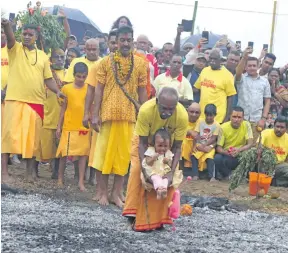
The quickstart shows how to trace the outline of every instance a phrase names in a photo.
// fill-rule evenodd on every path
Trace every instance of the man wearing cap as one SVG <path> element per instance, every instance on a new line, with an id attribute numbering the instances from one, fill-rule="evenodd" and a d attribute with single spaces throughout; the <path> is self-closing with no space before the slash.
<path id="1" fill-rule="evenodd" d="M 157 95 L 158 94 L 161 88 L 164 87 L 171 87 L 177 90 L 178 92 L 179 98 L 179 102 L 187 108 L 191 103 L 193 99 L 193 93 L 192 88 L 189 82 L 183 75 L 181 71 L 182 65 L 182 57 L 179 55 L 174 55 L 170 63 L 170 70 L 168 70 L 164 73 L 160 75 L 155 79 L 154 83 L 154 87 L 156 91 Z"/>
<path id="2" fill-rule="evenodd" d="M 193 92 L 193 100 L 198 103 L 199 103 L 200 99 L 200 92 L 196 90 L 195 91 L 194 85 L 200 74 L 204 67 L 205 68 L 207 64 L 207 61 L 204 54 L 205 53 L 198 53 L 198 54 L 196 57 L 195 64 L 189 65 L 184 64 L 183 67 L 183 74 L 190 82 Z"/>

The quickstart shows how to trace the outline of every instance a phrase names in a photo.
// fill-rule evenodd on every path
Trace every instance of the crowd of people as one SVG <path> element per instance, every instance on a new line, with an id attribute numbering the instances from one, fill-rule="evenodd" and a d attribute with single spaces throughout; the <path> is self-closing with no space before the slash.
<path id="1" fill-rule="evenodd" d="M 26 177 L 29 182 L 37 179 L 39 163 L 49 163 L 52 169 L 52 179 L 57 179 L 59 187 L 64 187 L 67 158 L 73 162 L 75 174 L 80 191 L 85 191 L 85 171 L 90 168 L 89 184 L 96 184 L 96 193 L 93 199 L 101 205 L 112 203 L 123 209 L 123 216 L 127 216 L 135 231 L 144 231 L 162 228 L 164 224 L 172 224 L 169 208 L 175 192 L 185 177 L 191 176 L 192 181 L 207 176 L 209 181 L 228 180 L 232 172 L 239 164 L 238 155 L 256 145 L 274 149 L 278 161 L 273 182 L 274 186 L 288 186 L 288 115 L 287 65 L 275 69 L 276 56 L 264 49 L 259 58 L 252 57 L 253 49 L 248 47 L 242 51 L 239 47 L 225 43 L 229 52 L 226 59 L 222 52 L 223 40 L 216 44 L 214 48 L 205 48 L 206 39 L 202 38 L 197 45 L 186 43 L 181 51 L 180 43 L 182 27 L 178 27 L 175 43 L 165 43 L 161 49 L 155 47 L 146 35 L 140 35 L 135 41 L 132 23 L 127 17 L 121 16 L 114 23 L 109 34 L 101 34 L 94 38 L 85 37 L 80 41 L 66 29 L 67 43 L 62 48 L 52 49 L 49 56 L 35 46 L 39 31 L 35 25 L 25 24 L 22 29 L 22 42 L 16 42 L 10 22 L 3 18 L 1 22 L 1 75 L 2 142 L 1 167 L 2 183 L 10 184 L 13 180 L 8 172 L 8 162 L 17 155 L 26 161 Z M 108 179 L 113 174 L 114 180 L 111 196 L 108 196 Z M 123 193 L 124 177 L 129 173 L 126 197 Z"/>

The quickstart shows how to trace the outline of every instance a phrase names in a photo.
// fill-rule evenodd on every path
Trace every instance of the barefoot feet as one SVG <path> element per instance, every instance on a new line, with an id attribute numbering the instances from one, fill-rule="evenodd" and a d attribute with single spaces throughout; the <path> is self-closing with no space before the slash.
<path id="1" fill-rule="evenodd" d="M 112 193 L 110 198 L 110 202 L 114 204 L 118 207 L 122 209 L 124 205 L 124 204 L 120 198 L 119 195 L 119 193 L 114 193 L 116 192 Z"/>

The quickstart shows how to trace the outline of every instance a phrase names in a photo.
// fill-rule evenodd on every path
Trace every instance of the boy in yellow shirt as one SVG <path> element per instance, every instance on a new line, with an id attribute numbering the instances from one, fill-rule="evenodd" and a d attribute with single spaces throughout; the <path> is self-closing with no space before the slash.
<path id="1" fill-rule="evenodd" d="M 288 123 L 284 116 L 280 116 L 275 120 L 274 129 L 266 129 L 261 133 L 262 137 L 261 142 L 264 147 L 270 148 L 274 150 L 277 158 L 278 163 L 275 169 L 275 173 L 272 184 L 275 186 L 284 187 L 288 187 L 288 138 L 287 127 Z"/>
<path id="2" fill-rule="evenodd" d="M 192 165 L 192 172 L 193 180 L 198 180 L 199 176 L 198 169 L 203 172 L 206 162 L 207 166 L 208 174 L 210 181 L 215 181 L 215 166 L 214 162 L 215 148 L 220 127 L 219 123 L 217 123 L 214 119 L 217 114 L 217 107 L 213 104 L 207 104 L 205 107 L 205 120 L 199 120 L 195 128 L 195 132 L 198 132 L 193 142 L 193 152 L 191 157 Z"/>
<path id="3" fill-rule="evenodd" d="M 57 130 L 56 135 L 60 140 L 56 156 L 60 157 L 58 179 L 58 185 L 63 187 L 65 165 L 67 156 L 78 157 L 79 163 L 79 182 L 78 184 L 80 191 L 85 191 L 84 180 L 87 159 L 89 154 L 90 146 L 90 135 L 89 130 L 82 125 L 82 121 L 84 114 L 84 107 L 87 90 L 87 84 L 85 83 L 88 73 L 88 66 L 84 63 L 77 63 L 74 67 L 74 74 L 75 82 L 68 84 L 63 87 L 62 92 L 66 95 L 67 99 L 62 105 Z"/>

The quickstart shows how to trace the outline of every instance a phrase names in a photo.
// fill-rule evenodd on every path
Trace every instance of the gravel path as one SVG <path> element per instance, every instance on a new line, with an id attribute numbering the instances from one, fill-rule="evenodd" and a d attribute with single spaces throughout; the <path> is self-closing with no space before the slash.
<path id="1" fill-rule="evenodd" d="M 45 252 L 90 252 L 104 253 L 115 252 L 119 253 L 156 252 L 167 253 L 172 252 L 203 253 L 201 252 L 250 253 L 278 252 L 283 253 L 288 252 L 288 217 L 265 214 L 250 211 L 236 213 L 225 211 L 220 212 L 201 208 L 195 208 L 192 217 L 182 217 L 176 221 L 176 231 L 171 233 L 171 227 L 167 227 L 164 231 L 157 231 L 149 233 L 135 233 L 127 228 L 126 219 L 121 217 L 121 212 L 113 207 L 101 208 L 90 203 L 72 202 L 50 199 L 41 195 L 8 195 L 2 197 L 1 205 L 2 219 L 2 252 L 20 253 Z"/>

